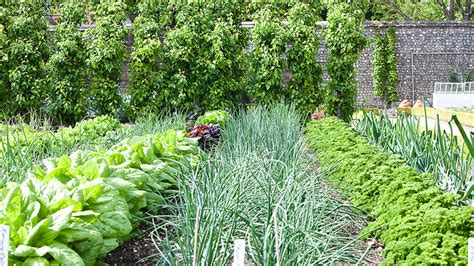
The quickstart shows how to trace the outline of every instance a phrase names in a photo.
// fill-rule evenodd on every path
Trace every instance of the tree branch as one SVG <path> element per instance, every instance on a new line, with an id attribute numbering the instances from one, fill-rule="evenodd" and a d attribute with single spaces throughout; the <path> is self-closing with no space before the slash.
<path id="1" fill-rule="evenodd" d="M 437 0 L 437 1 L 441 8 L 445 16 L 445 20 L 446 18 L 448 21 L 449 17 L 449 13 L 447 9 L 446 5 L 445 5 L 443 0 Z"/>
<path id="2" fill-rule="evenodd" d="M 469 21 L 474 12 L 474 9 L 471 8 L 472 2 L 472 0 L 466 0 L 466 6 L 464 10 L 461 0 L 456 0 L 457 6 L 459 11 L 462 15 L 464 21 Z"/>
<path id="3" fill-rule="evenodd" d="M 405 20 L 411 20 L 411 18 L 403 12 L 401 8 L 392 0 L 384 0 L 385 3 L 388 4 L 394 8 L 396 12 L 402 16 Z"/>

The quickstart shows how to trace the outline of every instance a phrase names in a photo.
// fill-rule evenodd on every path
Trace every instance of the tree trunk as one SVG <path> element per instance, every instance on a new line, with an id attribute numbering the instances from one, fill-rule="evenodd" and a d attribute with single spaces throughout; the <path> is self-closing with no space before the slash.
<path id="1" fill-rule="evenodd" d="M 455 20 L 454 11 L 455 4 L 455 0 L 449 0 L 448 6 L 445 5 L 444 0 L 437 0 L 437 1 L 441 8 L 446 20 L 451 21 Z"/>
<path id="2" fill-rule="evenodd" d="M 455 16 L 454 12 L 455 8 L 455 0 L 449 0 L 448 10 L 449 14 L 449 19 L 447 20 L 453 21 L 455 20 Z"/>

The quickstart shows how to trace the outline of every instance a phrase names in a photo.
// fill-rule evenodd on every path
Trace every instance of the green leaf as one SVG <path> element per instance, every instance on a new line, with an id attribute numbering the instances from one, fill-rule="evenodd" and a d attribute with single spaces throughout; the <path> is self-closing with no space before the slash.
<path id="1" fill-rule="evenodd" d="M 25 260 L 22 265 L 25 266 L 41 266 L 45 265 L 45 266 L 50 264 L 48 260 L 46 258 L 40 257 L 30 257 Z"/>
<path id="2" fill-rule="evenodd" d="M 128 217 L 121 211 L 114 211 L 108 212 L 102 214 L 96 223 L 93 224 L 102 235 L 107 238 L 117 238 L 125 236 L 129 234 L 132 230 L 132 226 Z"/>
<path id="3" fill-rule="evenodd" d="M 61 264 L 64 265 L 75 265 L 80 266 L 85 265 L 84 261 L 81 258 L 76 252 L 67 246 L 63 244 L 58 242 L 55 242 L 49 245 L 50 249 L 49 254 L 57 261 Z"/>

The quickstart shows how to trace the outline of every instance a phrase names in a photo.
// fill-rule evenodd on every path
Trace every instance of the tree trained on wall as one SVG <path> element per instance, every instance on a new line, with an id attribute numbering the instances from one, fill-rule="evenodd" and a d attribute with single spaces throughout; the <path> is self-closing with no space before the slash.
<path id="1" fill-rule="evenodd" d="M 308 113 L 313 111 L 321 104 L 324 97 L 321 89 L 322 77 L 322 67 L 317 61 L 319 49 L 319 40 L 316 23 L 319 18 L 318 6 L 301 2 L 288 5 L 284 7 L 271 5 L 261 5 L 254 15 L 255 25 L 251 32 L 252 50 L 250 56 L 251 67 L 249 73 L 251 79 L 250 94 L 258 102 L 268 103 L 277 102 L 292 102 L 303 112 Z"/>
<path id="2" fill-rule="evenodd" d="M 127 17 L 125 10 L 125 5 L 120 1 L 104 1 L 97 6 L 95 19 L 96 27 L 89 29 L 86 34 L 91 37 L 87 44 L 88 56 L 86 61 L 90 71 L 90 103 L 96 115 L 107 114 L 118 115 L 123 102 L 122 92 L 120 90 L 120 79 L 122 72 L 122 67 L 127 55 L 127 51 L 125 43 L 125 39 L 127 35 L 127 30 L 124 23 Z"/>
<path id="3" fill-rule="evenodd" d="M 45 6 L 39 1 L 17 1 L 19 2 L 10 3 L 3 8 L 2 12 L 5 12 L 4 19 L 4 27 L 5 42 L 9 44 L 5 47 L 4 52 L 8 60 L 3 68 L 7 76 L 4 80 L 4 93 L 8 102 L 3 106 L 2 111 L 11 114 L 23 114 L 33 110 L 39 110 L 44 104 L 47 87 L 46 70 L 45 64 L 48 59 L 50 54 L 49 47 L 49 34 L 47 30 L 47 23 L 44 17 Z"/>
<path id="4" fill-rule="evenodd" d="M 376 32 L 376 36 L 374 40 L 374 55 L 372 63 L 373 65 L 373 70 L 372 75 L 373 81 L 374 95 L 382 98 L 385 103 L 386 108 L 390 107 L 391 103 L 398 99 L 397 88 L 398 75 L 396 67 L 397 63 L 397 58 L 395 45 L 396 43 L 395 29 L 391 27 L 387 30 L 387 34 L 384 36 L 378 31 Z"/>
<path id="5" fill-rule="evenodd" d="M 252 79 L 252 83 L 248 90 L 251 95 L 258 102 L 265 103 L 269 103 L 281 101 L 285 99 L 287 92 L 284 87 L 282 76 L 286 67 L 287 69 L 287 62 L 283 56 L 285 52 L 289 37 L 286 30 L 281 22 L 283 14 L 276 8 L 271 5 L 263 5 L 254 15 L 254 20 L 255 24 L 251 32 L 251 36 L 252 50 L 250 55 L 251 67 L 249 72 Z"/>
<path id="6" fill-rule="evenodd" d="M 196 105 L 204 109 L 224 108 L 238 103 L 244 83 L 243 77 L 245 72 L 246 54 L 245 49 L 247 45 L 245 31 L 240 25 L 241 20 L 240 13 L 240 5 L 228 2 L 202 2 L 190 4 L 184 3 L 177 4 L 173 6 L 175 14 L 172 19 L 175 26 L 165 32 L 162 47 L 163 51 L 162 62 L 162 72 L 165 78 L 157 90 L 163 99 L 161 103 L 164 107 L 192 109 Z"/>
<path id="7" fill-rule="evenodd" d="M 320 46 L 316 23 L 319 18 L 316 14 L 320 13 L 316 6 L 303 3 L 297 3 L 289 10 L 285 27 L 288 34 L 288 44 L 290 47 L 286 53 L 288 67 L 291 73 L 291 79 L 288 85 L 289 100 L 294 103 L 301 110 L 306 113 L 313 112 L 317 107 L 323 103 L 324 97 L 322 86 L 322 67 L 317 61 L 318 54 Z"/>
<path id="8" fill-rule="evenodd" d="M 87 74 L 86 61 L 86 52 L 84 34 L 77 28 L 85 22 L 84 6 L 80 3 L 75 1 L 66 1 L 60 4 L 61 17 L 59 19 L 59 24 L 55 29 L 52 46 L 52 54 L 48 64 L 48 68 L 50 75 L 50 100 L 48 106 L 48 113 L 54 117 L 60 118 L 62 122 L 72 123 L 85 117 L 88 106 L 88 91 L 86 88 L 86 78 Z"/>
<path id="9" fill-rule="evenodd" d="M 364 35 L 364 12 L 358 9 L 354 9 L 348 4 L 335 4 L 330 7 L 328 17 L 328 24 L 327 28 L 324 32 L 324 36 L 326 40 L 325 46 L 329 53 L 327 64 L 327 72 L 330 79 L 326 86 L 325 109 L 326 113 L 330 115 L 335 115 L 345 121 L 349 122 L 355 109 L 355 105 L 357 93 L 356 78 L 356 70 L 355 65 L 359 58 L 362 51 L 366 45 L 367 41 Z"/>
<path id="10" fill-rule="evenodd" d="M 395 46 L 397 41 L 396 36 L 395 28 L 391 27 L 387 30 L 386 52 L 387 74 L 388 72 L 387 83 L 387 92 L 386 101 L 388 106 L 393 102 L 398 100 L 397 85 L 398 81 L 397 62 L 397 51 Z"/>
<path id="11" fill-rule="evenodd" d="M 6 67 L 7 67 L 8 57 L 6 49 L 8 44 L 7 43 L 7 38 L 5 32 L 6 12 L 6 8 L 0 5 L 0 111 L 0 119 L 6 118 L 7 112 L 8 95 L 8 91 L 7 82 L 6 83 L 8 73 Z"/>
<path id="12" fill-rule="evenodd" d="M 163 50 L 160 38 L 165 35 L 166 30 L 170 28 L 172 11 L 166 7 L 169 7 L 167 3 L 150 2 L 144 1 L 138 7 L 140 15 L 136 18 L 133 24 L 134 43 L 131 55 L 130 72 L 129 79 L 130 85 L 127 91 L 131 100 L 129 114 L 133 116 L 143 112 L 153 112 L 161 109 L 165 107 L 166 99 L 161 91 L 166 81 L 164 73 L 162 69 Z"/>

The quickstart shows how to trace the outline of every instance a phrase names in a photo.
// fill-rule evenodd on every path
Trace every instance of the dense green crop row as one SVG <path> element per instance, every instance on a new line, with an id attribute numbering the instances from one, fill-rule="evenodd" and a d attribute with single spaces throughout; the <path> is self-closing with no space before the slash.
<path id="1" fill-rule="evenodd" d="M 166 133 L 126 139 L 114 146 L 106 152 L 76 151 L 70 155 L 45 160 L 43 165 L 30 172 L 28 178 L 20 184 L 16 183 L 8 183 L 0 192 L 0 223 L 10 226 L 11 230 L 9 258 L 12 264 L 19 263 L 41 265 L 51 263 L 74 265 L 92 265 L 128 238 L 132 230 L 138 226 L 143 209 L 151 204 L 162 204 L 167 191 L 177 188 L 177 175 L 180 169 L 196 162 L 197 158 L 197 141 L 186 137 L 184 131 L 169 131 Z"/>
<path id="2" fill-rule="evenodd" d="M 399 116 L 394 124 L 387 115 L 376 116 L 372 113 L 368 113 L 356 122 L 356 130 L 365 137 L 372 144 L 387 152 L 398 154 L 410 165 L 419 172 L 424 173 L 431 173 L 436 180 L 439 187 L 446 191 L 461 195 L 461 200 L 466 204 L 472 202 L 474 186 L 473 159 L 472 155 L 464 152 L 468 146 L 468 142 L 460 143 L 456 137 L 452 137 L 448 132 L 442 131 L 439 120 L 434 130 L 423 130 L 420 119 L 410 116 Z M 450 123 L 450 127 L 454 126 Z"/>
<path id="3" fill-rule="evenodd" d="M 367 143 L 367 140 L 358 134 L 342 121 L 331 118 L 310 122 L 307 127 L 307 137 L 311 147 L 317 151 L 320 162 L 323 169 L 331 169 L 330 177 L 334 184 L 344 190 L 352 201 L 376 219 L 366 228 L 364 232 L 376 234 L 384 245 L 385 264 L 403 263 L 416 264 L 424 263 L 433 264 L 467 264 L 467 238 L 474 235 L 474 224 L 472 218 L 474 208 L 466 206 L 454 206 L 458 196 L 441 191 L 436 185 L 433 177 L 428 174 L 419 174 L 396 155 L 383 153 Z"/>

